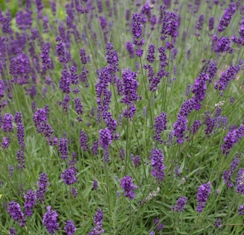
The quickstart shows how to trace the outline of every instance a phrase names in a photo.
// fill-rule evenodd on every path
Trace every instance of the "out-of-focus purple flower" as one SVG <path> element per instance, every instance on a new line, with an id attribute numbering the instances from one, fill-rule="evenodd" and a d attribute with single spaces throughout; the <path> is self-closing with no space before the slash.
<path id="1" fill-rule="evenodd" d="M 179 212 L 184 212 L 184 208 L 187 202 L 188 198 L 183 196 L 181 196 L 181 198 L 180 196 L 176 202 L 176 205 L 174 206 L 172 206 L 172 211 Z"/>
<path id="2" fill-rule="evenodd" d="M 49 55 L 51 48 L 51 43 L 48 42 L 44 44 L 42 48 L 42 51 L 40 56 L 42 60 L 42 68 L 44 74 L 45 72 L 53 67 L 53 64 L 51 58 L 50 59 Z"/>
<path id="3" fill-rule="evenodd" d="M 71 192 L 74 197 L 75 198 L 76 198 L 78 194 L 76 189 L 73 187 L 71 188 Z"/>
<path id="4" fill-rule="evenodd" d="M 190 128 L 190 133 L 193 135 L 197 132 L 201 125 L 201 121 L 199 120 L 195 120 Z"/>
<path id="5" fill-rule="evenodd" d="M 13 173 L 14 167 L 13 166 L 9 166 L 9 176 L 10 178 L 13 177 Z"/>
<path id="6" fill-rule="evenodd" d="M 38 200 L 42 203 L 44 200 L 44 196 L 47 190 L 47 186 L 49 186 L 48 177 L 49 176 L 45 173 L 41 173 L 37 183 L 38 188 L 36 192 L 36 196 Z"/>
<path id="7" fill-rule="evenodd" d="M 218 228 L 222 227 L 222 222 L 221 218 L 218 218 L 218 219 L 214 221 L 214 227 Z"/>
<path id="8" fill-rule="evenodd" d="M 148 48 L 148 53 L 147 60 L 149 63 L 153 63 L 155 59 L 155 45 L 154 44 L 150 44 Z"/>
<path id="9" fill-rule="evenodd" d="M 34 191 L 33 190 L 29 190 L 25 196 L 24 197 L 26 200 L 24 205 L 25 209 L 24 211 L 26 216 L 30 217 L 31 216 L 33 212 L 32 213 L 35 203 L 36 205 L 36 200 L 37 198 Z"/>
<path id="10" fill-rule="evenodd" d="M 211 118 L 209 113 L 206 113 L 206 117 L 204 123 L 206 126 L 205 133 L 207 137 L 210 137 L 213 132 L 213 130 L 215 126 L 216 122 L 216 118 Z"/>
<path id="11" fill-rule="evenodd" d="M 98 141 L 95 141 L 93 144 L 92 148 L 91 149 L 92 153 L 95 155 L 99 154 L 98 153 L 98 145 L 99 145 Z"/>
<path id="12" fill-rule="evenodd" d="M 155 231 L 153 230 L 148 234 L 151 235 L 155 235 Z"/>
<path id="13" fill-rule="evenodd" d="M 80 133 L 80 147 L 84 150 L 82 151 L 87 151 L 89 147 L 88 146 L 88 140 L 87 136 L 85 132 L 81 130 Z"/>
<path id="14" fill-rule="evenodd" d="M 128 51 L 130 58 L 134 58 L 134 46 L 132 42 L 130 41 L 126 43 L 126 50 Z"/>
<path id="15" fill-rule="evenodd" d="M 223 32 L 228 26 L 229 25 L 233 15 L 235 14 L 237 8 L 235 3 L 231 3 L 225 11 L 223 16 L 221 18 L 218 26 L 218 30 L 219 32 Z"/>
<path id="16" fill-rule="evenodd" d="M 203 184 L 198 188 L 197 197 L 197 203 L 198 203 L 197 207 L 197 211 L 199 212 L 203 212 L 203 208 L 204 208 L 208 198 L 211 192 L 210 183 L 211 182 L 207 182 L 209 183 Z"/>
<path id="17" fill-rule="evenodd" d="M 230 45 L 231 41 L 229 37 L 228 36 L 224 37 L 226 36 L 221 36 L 223 37 L 217 38 L 215 48 L 214 46 L 214 51 L 218 53 L 221 53 L 228 52 L 230 48 Z"/>
<path id="18" fill-rule="evenodd" d="M 97 190 L 98 186 L 98 183 L 95 179 L 93 182 L 93 187 L 92 188 L 93 190 Z"/>
<path id="19" fill-rule="evenodd" d="M 3 137 L 2 139 L 2 143 L 1 144 L 3 148 L 8 148 L 11 142 L 10 139 L 10 137 Z"/>
<path id="20" fill-rule="evenodd" d="M 107 43 L 106 46 L 106 59 L 108 64 L 107 68 L 110 73 L 112 77 L 112 82 L 114 82 L 114 75 L 118 70 L 119 72 L 118 65 L 118 60 L 119 62 L 118 54 L 116 50 L 114 50 L 114 48 L 112 44 L 113 43 Z"/>
<path id="21" fill-rule="evenodd" d="M 202 30 L 202 28 L 204 21 L 204 16 L 202 13 L 199 17 L 197 22 L 195 28 L 200 31 Z"/>
<path id="22" fill-rule="evenodd" d="M 32 25 L 32 11 L 28 10 L 24 11 L 21 10 L 16 13 L 16 21 L 17 25 L 20 30 L 24 30 L 29 29 Z"/>
<path id="23" fill-rule="evenodd" d="M 239 209 L 238 210 L 238 214 L 244 216 L 244 205 L 240 205 Z"/>
<path id="24" fill-rule="evenodd" d="M 17 123 L 17 135 L 18 143 L 21 147 L 22 151 L 23 150 L 25 149 L 24 136 L 24 125 L 21 123 Z"/>
<path id="25" fill-rule="evenodd" d="M 62 74 L 60 80 L 59 87 L 63 92 L 67 94 L 70 93 L 71 76 L 69 72 L 68 71 L 64 69 L 62 72 Z"/>
<path id="26" fill-rule="evenodd" d="M 16 230 L 14 228 L 10 228 L 9 231 L 9 235 L 16 235 Z"/>
<path id="27" fill-rule="evenodd" d="M 25 163 L 24 151 L 20 150 L 18 150 L 16 155 L 18 163 L 19 170 L 20 169 L 24 170 L 22 169 L 26 168 Z"/>
<path id="28" fill-rule="evenodd" d="M 236 192 L 244 195 L 244 169 L 242 168 L 240 168 L 238 172 L 238 174 L 236 180 Z"/>
<path id="29" fill-rule="evenodd" d="M 101 210 L 97 210 L 97 211 L 94 217 L 94 222 L 95 226 L 92 230 L 88 235 L 100 235 L 105 232 L 104 231 L 102 228 L 103 222 L 104 213 L 103 215 L 103 212 Z"/>
<path id="30" fill-rule="evenodd" d="M 167 118 L 167 114 L 163 112 L 159 115 L 159 116 L 154 119 L 154 124 L 155 132 L 154 139 L 160 143 L 164 143 L 163 142 L 161 138 L 160 135 L 165 129 L 166 131 Z"/>
<path id="31" fill-rule="evenodd" d="M 164 156 L 161 150 L 159 149 L 152 149 L 150 153 L 149 159 L 151 160 L 152 171 L 151 172 L 153 177 L 160 183 L 163 181 L 165 176 L 164 171 L 166 167 L 165 168 L 164 161 Z"/>
<path id="32" fill-rule="evenodd" d="M 69 220 L 65 222 L 65 225 L 64 229 L 67 235 L 73 235 L 76 231 L 77 230 L 74 224 L 74 221 L 73 220 Z"/>
<path id="33" fill-rule="evenodd" d="M 161 231 L 164 227 L 164 224 L 160 223 L 158 222 L 160 222 L 158 218 L 156 219 L 154 219 L 154 224 L 157 225 L 156 229 L 157 231 Z"/>
<path id="34" fill-rule="evenodd" d="M 110 130 L 107 128 L 99 130 L 100 138 L 99 137 L 99 142 L 101 145 L 103 149 L 107 149 L 108 147 L 112 142 L 112 138 Z"/>
<path id="35" fill-rule="evenodd" d="M 133 158 L 134 166 L 137 167 L 141 164 L 141 160 L 140 156 L 137 156 Z"/>
<path id="36" fill-rule="evenodd" d="M 156 15 L 152 15 L 150 22 L 151 26 L 151 30 L 154 30 L 155 28 L 156 23 L 157 25 L 158 20 Z"/>
<path id="37" fill-rule="evenodd" d="M 134 190 L 138 187 L 134 185 L 132 178 L 128 175 L 124 177 L 123 177 L 120 182 L 120 187 L 124 189 L 124 196 L 125 196 L 132 200 L 133 199 L 135 195 Z"/>
<path id="38" fill-rule="evenodd" d="M 76 181 L 77 183 L 77 176 L 76 178 L 77 173 L 77 169 L 75 167 L 71 167 L 69 168 L 62 173 L 60 177 L 62 178 L 65 184 L 70 185 L 75 183 Z"/>
<path id="39" fill-rule="evenodd" d="M 87 64 L 87 59 L 86 52 L 84 48 L 81 48 L 80 51 L 80 57 L 82 64 Z"/>
<path id="40" fill-rule="evenodd" d="M 11 216 L 13 220 L 17 221 L 21 227 L 25 226 L 26 220 L 19 204 L 14 201 L 13 201 L 9 203 L 8 207 L 8 211 Z"/>
<path id="41" fill-rule="evenodd" d="M 208 23 L 209 29 L 209 31 L 212 31 L 214 28 L 214 17 L 210 17 L 209 20 L 209 25 Z"/>
<path id="42" fill-rule="evenodd" d="M 55 234 L 59 229 L 59 225 L 57 221 L 58 215 L 58 214 L 55 210 L 51 210 L 51 206 L 48 206 L 47 208 L 47 212 L 44 215 L 42 221 L 43 224 L 46 228 L 50 234 Z"/>
<path id="43" fill-rule="evenodd" d="M 206 81 L 210 80 L 209 79 L 209 78 L 208 74 L 204 73 L 201 73 L 197 79 L 196 79 L 192 88 L 192 93 L 196 94 L 195 95 L 195 99 L 197 103 L 198 101 L 198 103 L 203 101 L 205 97 L 206 93 L 207 86 L 206 85 Z"/>

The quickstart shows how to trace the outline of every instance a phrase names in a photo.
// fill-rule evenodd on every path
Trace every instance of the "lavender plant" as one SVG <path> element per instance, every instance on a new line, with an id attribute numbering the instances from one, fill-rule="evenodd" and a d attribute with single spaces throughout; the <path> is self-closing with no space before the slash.
<path id="1" fill-rule="evenodd" d="M 1 1 L 0 20 L 0 136 L 1 142 L 0 163 L 0 234 L 65 234 L 69 235 L 96 234 L 242 234 L 244 209 L 244 163 L 243 159 L 244 133 L 244 53 L 244 6 L 241 0 L 223 1 L 97 0 L 52 1 L 38 0 L 16 1 Z"/>

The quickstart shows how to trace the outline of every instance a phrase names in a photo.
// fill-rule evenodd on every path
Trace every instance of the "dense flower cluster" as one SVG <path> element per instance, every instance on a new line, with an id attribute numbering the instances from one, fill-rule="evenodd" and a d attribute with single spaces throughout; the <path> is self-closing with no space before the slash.
<path id="1" fill-rule="evenodd" d="M 47 211 L 43 216 L 42 222 L 43 224 L 46 228 L 50 234 L 55 234 L 59 229 L 59 225 L 57 221 L 58 214 L 55 210 L 51 210 L 51 206 L 48 206 L 47 209 Z"/>
<path id="2" fill-rule="evenodd" d="M 182 196 L 176 201 L 176 205 L 174 206 L 172 206 L 172 211 L 179 212 L 184 212 L 184 208 L 187 202 L 188 198 L 183 196 Z"/>
<path id="3" fill-rule="evenodd" d="M 165 176 L 164 171 L 166 167 L 165 168 L 164 161 L 164 156 L 161 150 L 159 149 L 152 149 L 150 153 L 149 159 L 151 160 L 152 171 L 151 172 L 153 177 L 160 183 L 163 181 Z"/>
<path id="4" fill-rule="evenodd" d="M 65 184 L 70 185 L 75 183 L 76 181 L 77 183 L 77 176 L 76 178 L 77 173 L 77 169 L 74 167 L 70 167 L 61 174 L 61 178 L 62 178 Z"/>
<path id="5" fill-rule="evenodd" d="M 223 172 L 223 176 L 224 182 L 227 186 L 228 187 L 230 188 L 233 187 L 233 183 L 231 181 L 231 177 L 234 173 L 234 172 L 236 169 L 239 163 L 239 159 L 237 158 L 235 158 L 232 162 L 230 166 L 230 169 Z"/>
<path id="6" fill-rule="evenodd" d="M 46 173 L 41 173 L 37 183 L 38 188 L 36 192 L 36 196 L 39 201 L 42 202 L 45 200 L 44 196 L 47 190 L 47 186 L 49 186 L 48 177 Z"/>
<path id="7" fill-rule="evenodd" d="M 236 180 L 236 192 L 242 194 L 244 194 L 244 169 L 242 168 L 240 168 L 238 172 L 238 174 Z"/>
<path id="8" fill-rule="evenodd" d="M 124 189 L 124 196 L 125 196 L 132 200 L 135 196 L 134 190 L 138 187 L 136 186 L 135 186 L 131 177 L 127 175 L 128 176 L 123 177 L 120 182 L 120 187 Z"/>
<path id="9" fill-rule="evenodd" d="M 73 235 L 76 231 L 77 230 L 75 226 L 73 221 L 71 220 L 67 220 L 69 221 L 65 222 L 65 226 L 64 229 L 67 235 Z"/>
<path id="10" fill-rule="evenodd" d="M 198 203 L 197 207 L 197 211 L 199 212 L 203 212 L 203 208 L 204 208 L 210 194 L 211 193 L 210 182 L 209 182 L 205 184 L 203 184 L 198 188 L 197 197 L 197 203 Z"/>
<path id="11" fill-rule="evenodd" d="M 97 211 L 94 217 L 94 222 L 95 226 L 92 230 L 88 235 L 100 235 L 105 232 L 104 231 L 102 228 L 103 222 L 104 213 L 103 215 L 103 212 L 101 210 L 97 210 Z"/>
<path id="12" fill-rule="evenodd" d="M 35 203 L 36 205 L 36 200 L 37 198 L 34 191 L 33 190 L 29 190 L 25 196 L 24 197 L 26 200 L 24 206 L 25 207 L 25 211 L 24 211 L 26 216 L 30 217 L 31 216 L 33 212 L 32 211 L 34 207 Z"/>
<path id="13" fill-rule="evenodd" d="M 19 204 L 14 201 L 13 201 L 9 203 L 8 207 L 8 211 L 12 218 L 14 220 L 18 222 L 21 227 L 25 226 L 26 220 Z"/>
<path id="14" fill-rule="evenodd" d="M 163 143 L 162 139 L 161 139 L 160 135 L 162 132 L 162 131 L 166 130 L 167 118 L 167 114 L 163 112 L 159 115 L 159 116 L 155 118 L 154 129 L 155 127 L 155 132 L 154 139 L 158 141 L 159 143 Z"/>

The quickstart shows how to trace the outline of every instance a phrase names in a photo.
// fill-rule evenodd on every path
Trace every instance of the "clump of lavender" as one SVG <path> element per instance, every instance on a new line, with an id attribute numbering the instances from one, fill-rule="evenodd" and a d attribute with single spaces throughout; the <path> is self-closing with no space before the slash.
<path id="1" fill-rule="evenodd" d="M 176 205 L 174 206 L 172 206 L 172 211 L 179 212 L 184 212 L 184 208 L 187 202 L 188 198 L 183 196 L 182 196 L 176 201 Z"/>
<path id="2" fill-rule="evenodd" d="M 68 143 L 67 138 L 63 137 L 65 138 L 61 138 L 59 142 L 59 151 L 61 154 L 61 158 L 64 160 L 68 158 Z"/>
<path id="3" fill-rule="evenodd" d="M 55 210 L 51 210 L 51 206 L 49 206 L 47 207 L 47 211 L 44 215 L 42 221 L 43 224 L 46 228 L 50 234 L 55 234 L 59 229 L 59 225 L 57 221 L 58 214 Z"/>
<path id="4" fill-rule="evenodd" d="M 157 117 L 156 117 L 154 121 L 156 123 L 154 124 L 155 132 L 154 139 L 160 143 L 162 144 L 163 142 L 160 136 L 160 135 L 162 132 L 162 131 L 166 130 L 167 118 L 167 114 L 163 112 Z"/>
<path id="5" fill-rule="evenodd" d="M 73 220 L 69 220 L 65 222 L 65 225 L 64 229 L 67 235 L 73 235 L 76 231 L 77 230 L 74 224 Z"/>
<path id="6" fill-rule="evenodd" d="M 11 216 L 13 220 L 17 221 L 21 227 L 25 226 L 26 220 L 19 204 L 14 201 L 13 201 L 9 203 L 8 207 L 8 211 Z"/>
<path id="7" fill-rule="evenodd" d="M 244 169 L 242 168 L 240 168 L 238 172 L 238 174 L 236 180 L 236 192 L 242 194 L 244 194 Z"/>
<path id="8" fill-rule="evenodd" d="M 237 8 L 235 3 L 231 3 L 227 9 L 226 8 L 224 14 L 221 18 L 218 26 L 218 30 L 219 32 L 223 32 L 228 26 L 229 25 L 233 15 L 235 14 Z"/>
<path id="9" fill-rule="evenodd" d="M 16 235 L 16 230 L 14 228 L 10 228 L 9 231 L 9 235 Z"/>
<path id="10" fill-rule="evenodd" d="M 211 182 L 207 182 L 209 183 L 203 184 L 198 188 L 197 197 L 197 203 L 198 203 L 197 207 L 197 211 L 199 212 L 203 212 L 203 208 L 204 208 L 208 198 L 211 192 L 210 183 Z"/>
<path id="11" fill-rule="evenodd" d="M 2 128 L 3 132 L 12 132 L 13 130 L 13 123 L 12 125 L 13 116 L 11 114 L 7 113 L 5 113 L 4 116 L 1 128 Z"/>
<path id="12" fill-rule="evenodd" d="M 143 37 L 142 36 L 143 19 L 141 14 L 139 13 L 134 13 L 132 19 L 132 32 L 134 37 L 133 38 L 133 42 L 137 47 L 136 51 L 136 55 L 139 57 L 141 57 L 143 53 L 143 50 L 141 49 L 144 44 L 145 41 Z"/>
<path id="13" fill-rule="evenodd" d="M 152 171 L 151 172 L 153 177 L 160 183 L 164 180 L 165 175 L 164 172 L 165 168 L 164 161 L 164 156 L 161 150 L 159 149 L 152 149 L 150 153 L 149 159 L 151 160 Z"/>
<path id="14" fill-rule="evenodd" d="M 49 176 L 45 173 L 41 173 L 37 183 L 38 188 L 36 192 L 36 196 L 38 200 L 42 203 L 44 200 L 45 199 L 44 196 L 47 190 L 47 186 L 49 186 L 48 177 Z"/>
<path id="15" fill-rule="evenodd" d="M 61 174 L 61 179 L 63 179 L 64 183 L 68 185 L 75 184 L 73 183 L 77 182 L 77 176 L 76 178 L 77 173 L 77 169 L 74 167 L 70 167 Z"/>
<path id="16" fill-rule="evenodd" d="M 80 147 L 84 150 L 82 151 L 87 151 L 89 147 L 88 146 L 88 140 L 87 136 L 85 132 L 81 130 L 80 133 Z"/>
<path id="17" fill-rule="evenodd" d="M 182 116 L 179 115 L 177 120 L 174 124 L 174 126 L 173 124 L 174 130 L 173 134 L 177 139 L 177 143 L 181 144 L 184 143 L 184 133 L 185 133 L 187 129 L 187 125 L 188 121 L 186 117 Z"/>
<path id="18" fill-rule="evenodd" d="M 25 209 L 24 211 L 26 216 L 30 217 L 31 216 L 33 212 L 32 213 L 35 203 L 36 205 L 36 200 L 37 198 L 34 191 L 33 190 L 29 190 L 25 196 L 24 197 L 26 200 L 24 205 Z"/>
<path id="19" fill-rule="evenodd" d="M 237 158 L 235 158 L 232 162 L 230 166 L 230 169 L 223 172 L 223 176 L 222 177 L 224 180 L 224 182 L 227 186 L 229 188 L 233 187 L 233 183 L 231 181 L 231 177 L 236 169 L 239 163 L 239 159 Z"/>
<path id="20" fill-rule="evenodd" d="M 132 200 L 133 199 L 135 195 L 134 190 L 138 187 L 134 185 L 132 178 L 128 175 L 124 177 L 123 177 L 120 182 L 120 187 L 124 189 L 124 196 L 125 196 Z"/>
<path id="21" fill-rule="evenodd" d="M 94 217 L 94 222 L 95 226 L 92 230 L 88 235 L 100 235 L 105 232 L 104 231 L 102 228 L 104 215 L 102 211 L 103 210 L 97 210 L 97 211 Z"/>

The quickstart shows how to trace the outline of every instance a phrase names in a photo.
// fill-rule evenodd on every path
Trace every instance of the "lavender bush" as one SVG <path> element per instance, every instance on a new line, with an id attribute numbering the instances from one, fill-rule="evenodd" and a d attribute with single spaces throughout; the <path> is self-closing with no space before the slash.
<path id="1" fill-rule="evenodd" d="M 1 142 L 0 161 L 0 234 L 65 234 L 69 235 L 108 234 L 171 234 L 243 234 L 244 188 L 244 76 L 244 6 L 241 0 L 226 1 L 128 0 L 73 0 L 67 1 L 37 0 L 1 1 L 0 20 L 0 138 Z"/>

